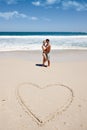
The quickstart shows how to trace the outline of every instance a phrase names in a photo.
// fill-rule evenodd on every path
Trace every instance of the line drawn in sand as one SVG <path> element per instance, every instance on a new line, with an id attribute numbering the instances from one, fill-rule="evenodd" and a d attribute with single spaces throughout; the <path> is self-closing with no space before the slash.
<path id="1" fill-rule="evenodd" d="M 69 87 L 65 85 L 61 84 L 50 84 L 44 87 L 43 88 L 38 85 L 37 85 L 33 83 L 25 82 L 26 83 L 22 83 L 17 86 L 16 90 L 16 94 L 18 102 L 22 107 L 25 112 L 30 116 L 31 116 L 34 121 L 40 126 L 41 126 L 53 119 L 60 114 L 68 109 L 72 102 L 74 97 L 73 90 Z M 33 95 L 37 94 L 35 92 L 35 90 L 42 94 L 43 94 L 43 90 L 47 95 L 46 90 L 50 92 L 47 94 L 52 93 L 53 90 L 56 89 L 56 95 L 54 93 L 54 99 L 55 97 L 56 96 L 57 96 L 58 91 L 59 93 L 63 91 L 61 94 L 63 96 L 62 94 L 64 93 L 66 97 L 66 100 L 63 105 L 62 103 L 59 107 L 59 104 L 58 106 L 55 110 L 51 112 L 51 111 L 49 112 L 48 110 L 48 114 L 44 117 L 43 115 L 44 118 L 43 118 L 39 115 L 37 114 L 40 109 L 41 105 L 40 103 L 39 102 L 39 98 L 41 98 L 41 96 L 44 96 L 42 95 L 40 95 L 40 97 L 38 95 L 38 102 L 40 105 L 38 106 L 36 106 L 38 110 L 36 113 L 32 108 L 32 104 L 31 106 L 28 101 L 28 105 L 25 101 L 27 101 L 22 98 L 23 94 L 20 94 L 25 91 L 26 88 L 26 93 L 30 93 L 31 95 L 31 90 L 33 91 L 34 89 L 34 91 Z M 55 101 L 60 99 L 57 99 L 59 98 L 55 99 Z M 47 98 L 45 101 L 45 103 L 47 99 L 48 100 Z M 25 96 L 27 95 L 25 94 L 24 94 Z M 68 98 L 67 96 L 68 93 Z M 44 110 L 43 113 L 44 115 Z M 23 88 L 23 92 L 22 90 Z M 51 88 L 51 92 L 50 90 Z M 46 105 L 48 105 L 47 103 Z M 65 94 L 64 92 L 65 91 Z M 55 107 L 55 104 L 54 105 Z M 46 109 L 46 106 L 45 107 Z"/>

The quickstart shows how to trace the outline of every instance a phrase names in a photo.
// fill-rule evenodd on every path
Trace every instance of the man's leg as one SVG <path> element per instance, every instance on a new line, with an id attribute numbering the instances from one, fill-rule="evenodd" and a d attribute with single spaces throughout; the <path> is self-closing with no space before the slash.
<path id="1" fill-rule="evenodd" d="M 50 66 L 50 60 L 48 60 L 48 66 Z"/>
<path id="2" fill-rule="evenodd" d="M 48 66 L 50 66 L 50 56 L 48 52 L 47 56 Z"/>

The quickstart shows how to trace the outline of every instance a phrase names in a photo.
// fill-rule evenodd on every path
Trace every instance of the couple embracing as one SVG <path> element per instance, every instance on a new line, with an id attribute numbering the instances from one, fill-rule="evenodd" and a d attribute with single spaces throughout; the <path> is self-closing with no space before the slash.
<path id="1" fill-rule="evenodd" d="M 47 39 L 43 41 L 42 49 L 43 53 L 42 56 L 43 54 L 43 66 L 47 66 L 45 64 L 46 60 L 48 62 L 48 66 L 50 66 L 50 55 L 49 54 L 51 50 L 50 40 L 48 39 Z"/>

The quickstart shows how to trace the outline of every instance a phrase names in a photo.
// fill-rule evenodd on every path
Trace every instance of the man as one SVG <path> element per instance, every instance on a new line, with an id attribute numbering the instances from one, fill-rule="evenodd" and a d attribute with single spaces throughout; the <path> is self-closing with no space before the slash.
<path id="1" fill-rule="evenodd" d="M 48 62 L 48 66 L 50 66 L 50 55 L 49 54 L 51 50 L 50 40 L 48 39 L 45 40 L 47 41 L 43 41 L 43 47 L 42 45 L 43 55 L 43 63 L 44 67 L 45 65 L 46 60 Z"/>

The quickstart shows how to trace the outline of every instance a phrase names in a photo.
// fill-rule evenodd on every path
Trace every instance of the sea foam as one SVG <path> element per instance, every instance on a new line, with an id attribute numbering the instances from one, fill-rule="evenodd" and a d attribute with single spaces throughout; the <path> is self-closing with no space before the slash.
<path id="1" fill-rule="evenodd" d="M 87 49 L 87 36 L 79 36 L 81 35 L 77 36 L 41 36 L 37 35 L 39 36 L 0 36 L 0 51 L 13 51 L 20 50 L 18 51 L 23 50 L 41 50 L 41 48 L 43 40 L 48 39 L 46 38 L 50 39 L 50 42 L 53 50 L 58 49 Z"/>

